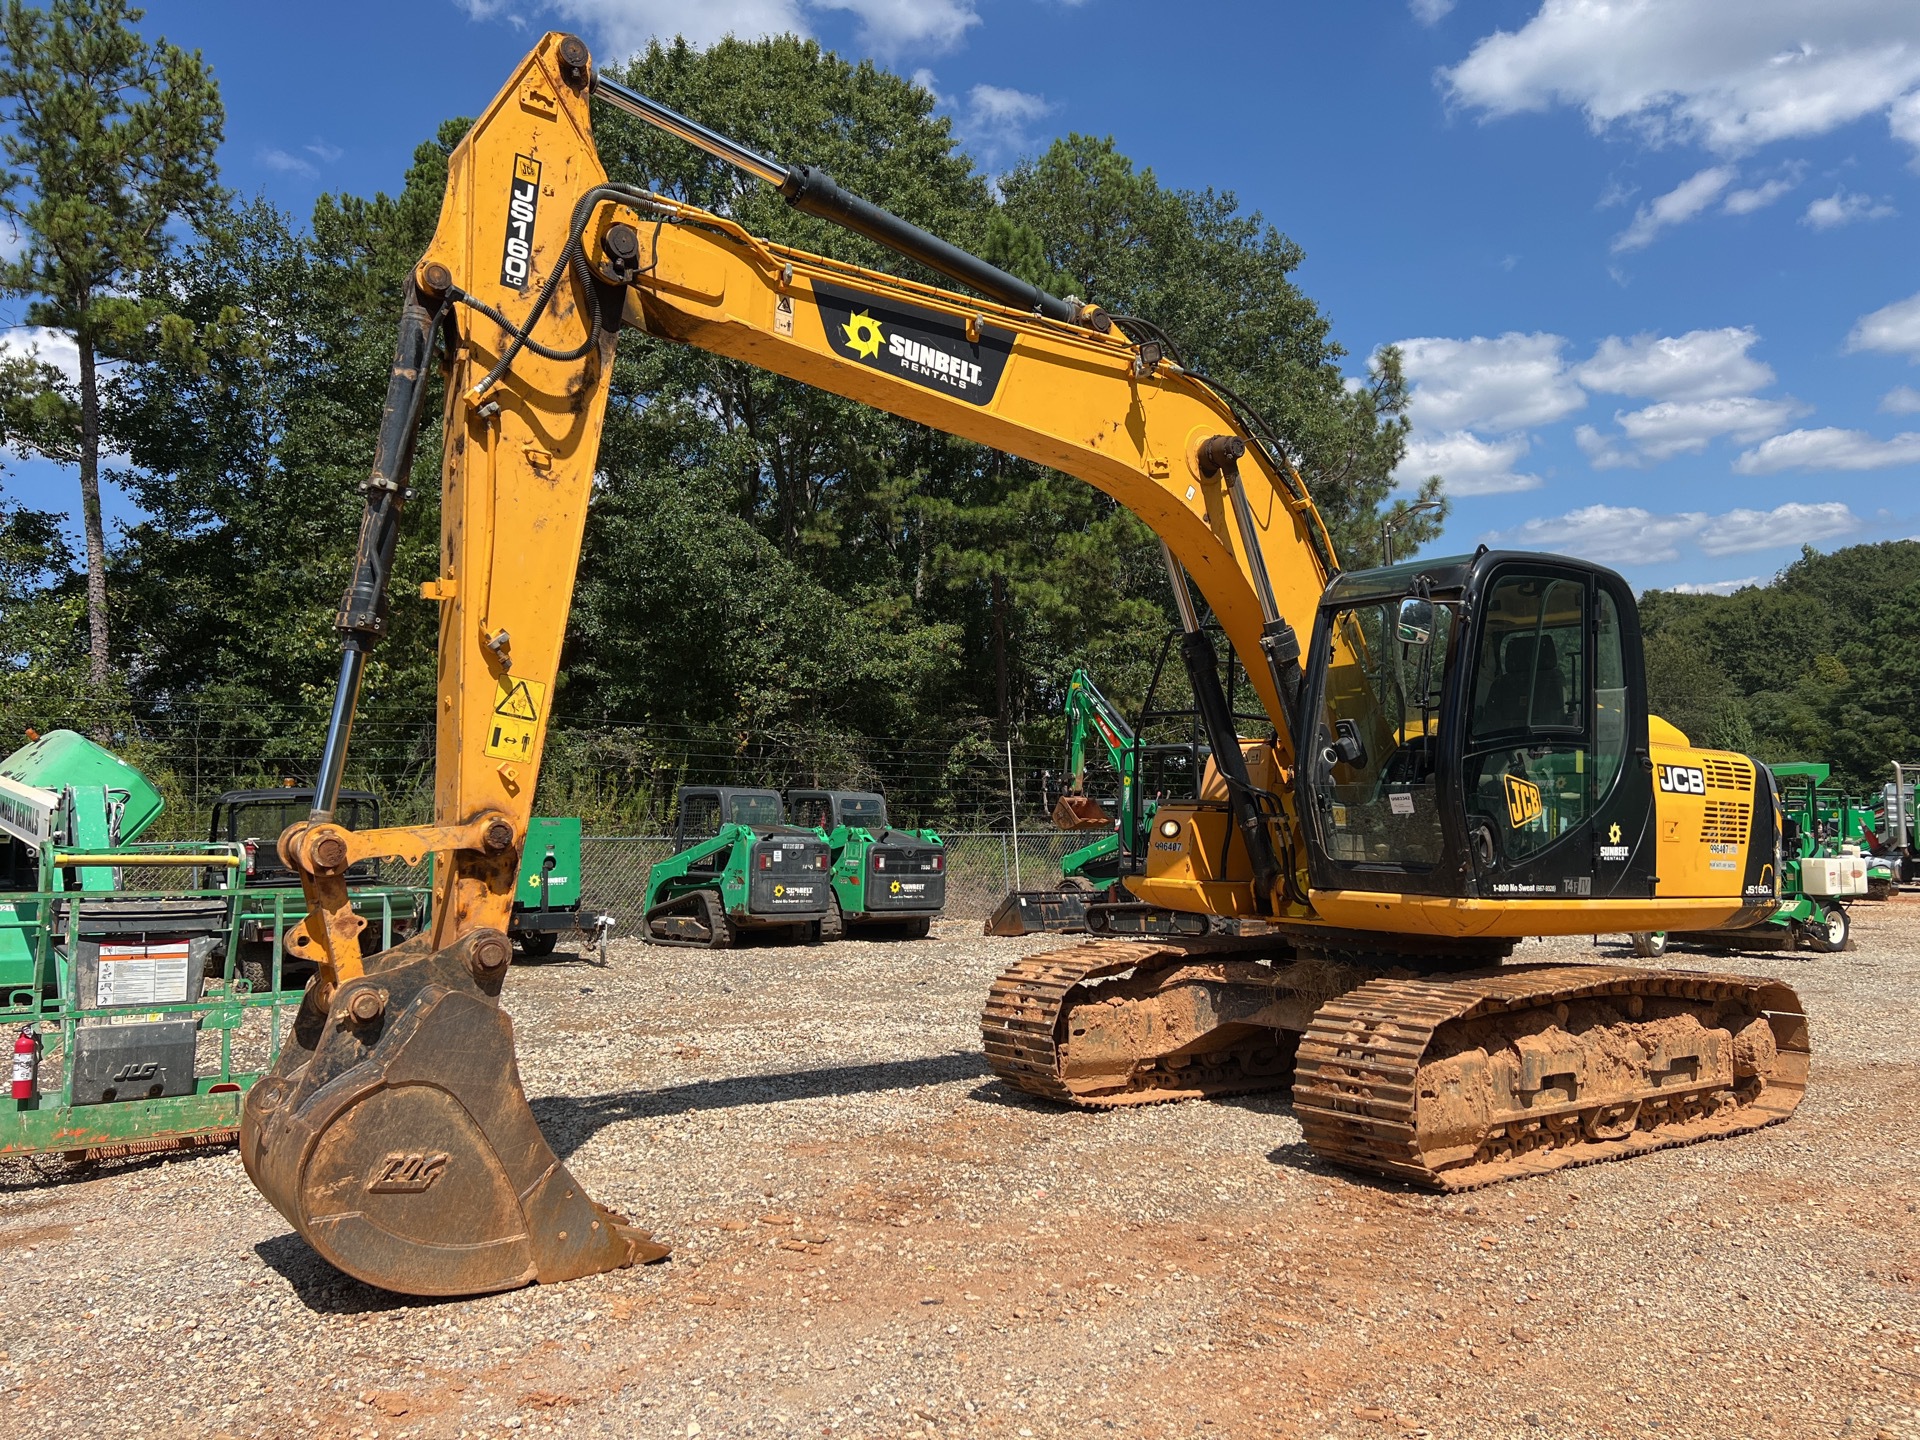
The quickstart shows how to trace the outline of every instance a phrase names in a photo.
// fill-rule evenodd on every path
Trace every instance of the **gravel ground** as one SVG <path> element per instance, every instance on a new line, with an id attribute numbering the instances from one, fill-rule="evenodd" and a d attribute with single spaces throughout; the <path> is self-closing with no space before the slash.
<path id="1" fill-rule="evenodd" d="M 509 988 L 527 1086 L 548 1136 L 599 1200 L 633 1215 L 676 1247 L 666 1264 L 470 1302 L 409 1303 L 343 1279 L 320 1263 L 252 1190 L 231 1151 L 69 1170 L 16 1163 L 0 1174 L 0 1243 L 13 1279 L 0 1396 L 42 1434 L 320 1437 L 890 1435 L 1262 1437 L 1920 1436 L 1920 1042 L 1911 1023 L 1920 974 L 1920 902 L 1856 906 L 1855 951 L 1842 955 L 1668 956 L 1667 964 L 1780 975 L 1798 987 L 1814 1020 L 1814 1084 L 1792 1123 L 1757 1134 L 1446 1199 L 1332 1172 L 1304 1152 L 1290 1108 L 1273 1097 L 1078 1115 L 1027 1102 L 991 1080 L 979 1051 L 976 1013 L 990 978 L 1016 955 L 1060 942 L 985 940 L 956 920 L 927 941 L 701 953 L 616 944 L 606 969 L 569 956 L 517 968 Z M 1625 958 L 1618 939 L 1526 944 L 1520 958 Z"/>

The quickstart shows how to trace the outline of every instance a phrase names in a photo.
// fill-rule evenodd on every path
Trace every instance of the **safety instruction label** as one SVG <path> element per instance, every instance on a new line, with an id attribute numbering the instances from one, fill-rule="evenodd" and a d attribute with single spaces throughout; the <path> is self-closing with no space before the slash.
<path id="1" fill-rule="evenodd" d="M 189 942 L 183 941 L 154 944 L 104 944 L 100 945 L 96 1004 L 101 1007 L 188 1001 Z"/>
<path id="2" fill-rule="evenodd" d="M 540 682 L 509 678 L 498 685 L 484 753 L 490 757 L 523 763 L 531 761 L 540 724 L 545 712 L 546 685 Z"/>

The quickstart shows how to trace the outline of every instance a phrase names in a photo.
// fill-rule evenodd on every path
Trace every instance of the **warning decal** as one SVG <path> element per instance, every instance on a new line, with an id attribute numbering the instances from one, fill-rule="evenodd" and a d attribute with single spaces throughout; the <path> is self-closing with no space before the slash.
<path id="1" fill-rule="evenodd" d="M 498 685 L 484 753 L 490 757 L 525 763 L 531 761 L 542 716 L 547 685 L 523 679 L 510 679 Z"/>

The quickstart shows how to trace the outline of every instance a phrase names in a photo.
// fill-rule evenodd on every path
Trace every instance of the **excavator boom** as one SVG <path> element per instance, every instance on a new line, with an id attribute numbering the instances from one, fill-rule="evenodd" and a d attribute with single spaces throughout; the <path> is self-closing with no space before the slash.
<path id="1" fill-rule="evenodd" d="M 1353 966 L 1308 962 L 1303 944 L 1353 946 L 1315 909 L 1322 892 L 1364 920 L 1363 955 L 1424 928 L 1412 951 L 1451 960 L 1496 952 L 1457 932 L 1564 933 L 1588 918 L 1582 901 L 1527 906 L 1444 890 L 1478 861 L 1388 879 L 1418 894 L 1373 896 L 1399 830 L 1464 843 L 1447 741 L 1468 665 L 1434 661 L 1448 635 L 1501 640 L 1521 701 L 1552 648 L 1542 627 L 1574 625 L 1617 580 L 1555 560 L 1557 579 L 1502 600 L 1506 557 L 1474 558 L 1458 598 L 1428 577 L 1382 572 L 1410 595 L 1395 632 L 1376 623 L 1397 592 L 1341 581 L 1330 537 L 1278 435 L 1223 385 L 1179 366 L 1153 326 L 1037 289 L 848 193 L 819 171 L 763 157 L 602 77 L 578 37 L 550 34 L 534 48 L 453 152 L 439 227 L 409 282 L 353 575 L 341 607 L 342 665 L 311 818 L 281 836 L 281 856 L 303 880 L 309 915 L 288 946 L 318 968 L 275 1068 L 246 1097 L 241 1154 L 256 1185 L 329 1261 L 372 1284 L 420 1295 L 482 1293 L 660 1258 L 666 1250 L 588 1198 L 540 1134 L 521 1088 L 501 993 L 511 949 L 505 932 L 551 712 L 619 330 L 708 350 L 1081 478 L 1129 508 L 1159 535 L 1183 633 L 1182 650 L 1212 757 L 1200 804 L 1155 824 L 1160 890 L 1204 939 L 1224 916 L 1268 938 L 1269 951 L 1198 959 L 1180 946 L 1090 946 L 1076 961 L 1016 967 L 996 988 L 985 1019 L 988 1056 L 1011 1083 L 1078 1104 L 1279 1084 L 1296 1035 L 1345 992 L 1374 998 L 1318 1038 L 1319 1132 L 1349 1162 L 1412 1172 L 1492 1164 L 1511 1122 L 1500 1106 L 1543 1078 L 1577 1091 L 1618 1053 L 1584 1031 L 1640 1023 L 1631 978 L 1582 989 L 1576 976 L 1426 999 L 1447 1085 L 1469 1087 L 1477 1105 L 1377 1126 L 1375 1041 L 1391 1046 L 1398 991 L 1369 989 Z M 391 573 L 421 419 L 436 375 L 444 385 L 441 565 L 421 595 L 440 606 L 435 813 L 431 825 L 354 833 L 333 820 L 362 673 L 386 627 Z M 852 229 L 978 294 L 916 282 L 770 243 L 724 217 L 607 178 L 591 137 L 595 97 L 676 134 L 778 189 L 795 207 Z M 1785 1115 L 1793 1064 L 1804 1074 L 1804 1028 L 1774 1017 L 1791 992 L 1726 984 L 1658 1003 L 1659 1064 L 1689 1079 L 1683 1108 L 1651 1103 L 1645 1114 L 1710 1119 L 1713 1134 Z M 431 927 L 392 951 L 366 956 L 344 877 L 358 860 L 437 857 Z M 1241 661 L 1274 730 L 1266 741 L 1236 736 L 1195 588 Z M 1636 1071 L 1604 1096 L 1565 1095 L 1554 1135 L 1614 1137 L 1650 1081 Z M 1462 1053 L 1506 1034 L 1493 1011 L 1582 1030 L 1528 1070 Z M 1532 737 L 1515 732 L 1506 776 L 1515 832 L 1573 812 L 1566 794 L 1520 776 Z M 1377 696 L 1427 646 L 1414 711 L 1382 712 Z M 1752 886 L 1682 902 L 1721 921 L 1760 905 Z M 1131 1055 L 1117 1036 L 1188 1035 L 1167 1054 Z M 1112 1027 L 1075 1028 L 1074 1007 L 1099 992 Z M 1647 744 L 1643 712 L 1600 726 L 1615 739 Z M 1650 761 L 1621 792 L 1650 815 Z M 1380 775 L 1363 798 L 1327 800 L 1360 771 Z M 1655 929 L 1667 913 L 1650 899 L 1631 912 Z M 1131 1026 L 1129 1005 L 1156 1010 L 1155 1024 Z M 1327 870 L 1357 855 L 1364 875 Z"/>

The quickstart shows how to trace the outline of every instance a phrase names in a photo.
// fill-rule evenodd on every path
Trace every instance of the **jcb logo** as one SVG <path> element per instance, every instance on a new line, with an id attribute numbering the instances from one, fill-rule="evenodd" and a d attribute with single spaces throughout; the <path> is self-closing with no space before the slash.
<path id="1" fill-rule="evenodd" d="M 451 1158 L 446 1152 L 390 1152 L 377 1166 L 365 1189 L 370 1193 L 420 1193 L 431 1187 L 444 1171 Z"/>
<path id="2" fill-rule="evenodd" d="M 1543 812 L 1542 796 L 1539 787 L 1529 781 L 1510 775 L 1505 778 L 1505 788 L 1511 826 L 1515 829 L 1522 828 L 1539 818 Z"/>
<path id="3" fill-rule="evenodd" d="M 1660 790 L 1672 793 L 1704 795 L 1706 788 L 1704 775 L 1701 768 L 1665 765 L 1658 768 L 1658 782 Z"/>

